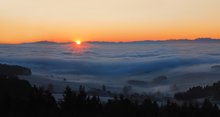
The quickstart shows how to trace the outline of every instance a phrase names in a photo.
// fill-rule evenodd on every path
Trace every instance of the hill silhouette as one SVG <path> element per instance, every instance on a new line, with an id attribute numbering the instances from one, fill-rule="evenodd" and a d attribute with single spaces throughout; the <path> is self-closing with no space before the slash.
<path id="1" fill-rule="evenodd" d="M 30 69 L 28 68 L 16 65 L 10 65 L 4 64 L 0 64 L 0 75 L 4 75 L 8 76 L 13 75 L 13 76 L 22 75 L 31 75 L 32 74 Z"/>

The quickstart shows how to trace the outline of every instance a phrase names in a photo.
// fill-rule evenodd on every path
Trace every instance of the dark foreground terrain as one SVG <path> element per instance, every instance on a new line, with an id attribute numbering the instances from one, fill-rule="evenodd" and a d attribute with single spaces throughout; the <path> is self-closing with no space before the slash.
<path id="1" fill-rule="evenodd" d="M 220 117 L 220 112 L 216 104 L 212 104 L 207 98 L 203 103 L 199 104 L 194 102 L 186 101 L 181 104 L 177 104 L 178 101 L 167 101 L 167 104 L 163 105 L 159 105 L 158 103 L 153 101 L 149 98 L 146 98 L 144 102 L 139 102 L 130 99 L 122 95 L 117 96 L 113 99 L 106 102 L 101 102 L 99 96 L 95 95 L 93 96 L 89 95 L 85 92 L 85 88 L 81 86 L 77 92 L 67 87 L 63 93 L 64 99 L 59 101 L 56 101 L 51 92 L 50 89 L 32 86 L 27 81 L 18 79 L 16 76 L 12 75 L 4 74 L 6 75 L 0 75 L 0 116 L 3 117 Z M 182 93 L 177 95 L 183 95 Z M 184 96 L 180 96 L 179 99 Z"/>

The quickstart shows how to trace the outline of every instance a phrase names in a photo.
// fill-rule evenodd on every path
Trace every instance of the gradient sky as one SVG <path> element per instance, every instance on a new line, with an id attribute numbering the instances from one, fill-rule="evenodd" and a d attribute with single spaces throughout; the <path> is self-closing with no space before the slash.
<path id="1" fill-rule="evenodd" d="M 84 41 L 126 41 L 149 40 L 161 40 L 166 39 L 187 38 L 191 39 L 199 37 L 203 37 L 220 38 L 220 0 L 0 0 L 0 43 L 13 43 L 30 42 L 44 40 L 63 42 L 64 41 L 73 41 L 79 38 Z"/>

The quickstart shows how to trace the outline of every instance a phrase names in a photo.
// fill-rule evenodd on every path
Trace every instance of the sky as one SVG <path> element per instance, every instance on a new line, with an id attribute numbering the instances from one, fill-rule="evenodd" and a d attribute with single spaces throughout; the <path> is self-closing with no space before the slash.
<path id="1" fill-rule="evenodd" d="M 84 41 L 127 41 L 150 40 L 155 40 L 176 39 L 185 38 L 192 39 L 202 37 L 220 38 L 220 0 L 0 0 L 0 43 L 14 43 L 31 42 L 44 40 L 60 42 L 73 41 L 77 39 Z"/>

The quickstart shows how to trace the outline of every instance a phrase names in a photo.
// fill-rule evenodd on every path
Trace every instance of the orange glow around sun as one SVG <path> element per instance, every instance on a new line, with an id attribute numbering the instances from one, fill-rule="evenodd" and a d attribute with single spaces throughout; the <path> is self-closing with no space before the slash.
<path id="1" fill-rule="evenodd" d="M 80 46 L 81 42 L 80 40 L 76 40 L 75 42 L 78 46 L 79 44 Z"/>
<path id="2" fill-rule="evenodd" d="M 51 2 L 54 0 L 0 0 L 0 44 L 15 44 L 42 41 L 65 42 L 72 42 L 77 45 L 85 46 L 87 41 L 127 42 L 130 41 L 155 40 L 184 39 L 194 39 L 202 37 L 220 38 L 219 28 L 220 30 L 220 6 L 219 8 L 220 0 L 140 0 L 96 0 L 96 2 L 89 0 L 56 0 L 56 2 Z"/>

